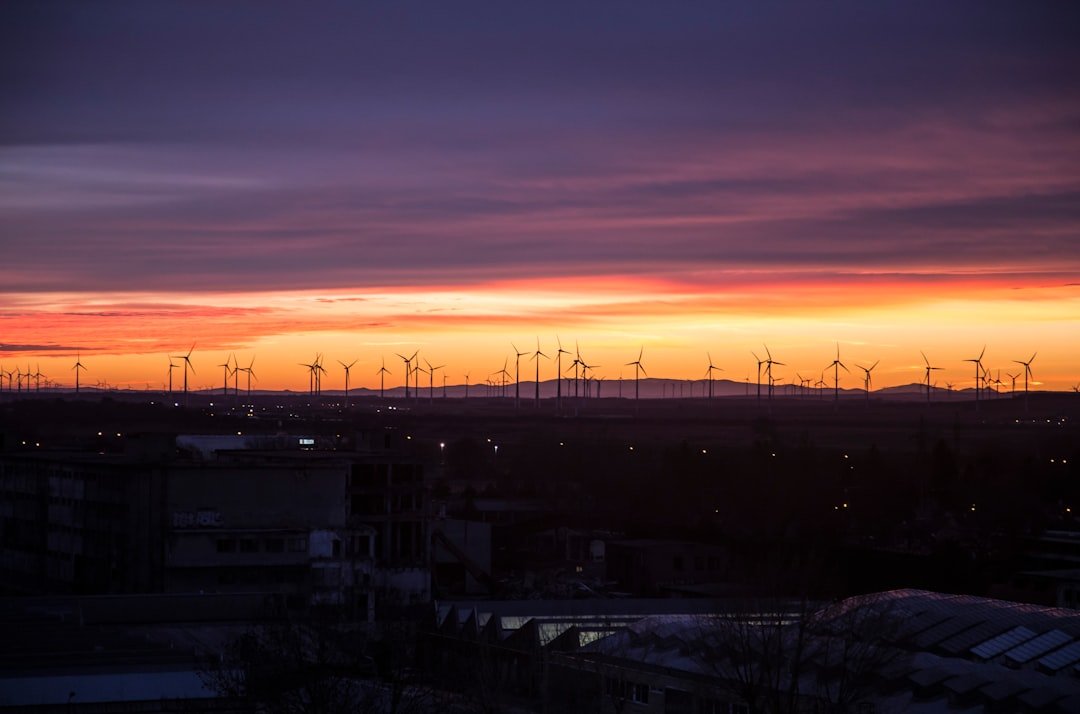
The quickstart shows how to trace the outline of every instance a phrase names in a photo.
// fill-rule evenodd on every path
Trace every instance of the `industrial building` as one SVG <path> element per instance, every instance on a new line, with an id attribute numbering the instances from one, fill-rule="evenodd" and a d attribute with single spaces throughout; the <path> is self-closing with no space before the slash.
<path id="1" fill-rule="evenodd" d="M 282 592 L 293 606 L 313 604 L 348 605 L 361 620 L 373 617 L 377 599 L 388 607 L 426 601 L 431 595 L 431 521 L 428 492 L 437 469 L 386 434 L 377 439 L 358 436 L 350 448 L 314 448 L 316 440 L 300 436 L 257 437 L 148 435 L 128 437 L 122 452 L 14 450 L 0 453 L 0 571 L 6 594 L 181 593 Z"/>

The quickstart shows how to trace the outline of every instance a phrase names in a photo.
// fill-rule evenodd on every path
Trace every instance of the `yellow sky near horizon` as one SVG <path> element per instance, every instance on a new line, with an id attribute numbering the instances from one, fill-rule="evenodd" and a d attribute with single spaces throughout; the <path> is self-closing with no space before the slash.
<path id="1" fill-rule="evenodd" d="M 0 366 L 8 370 L 30 366 L 63 385 L 73 384 L 72 363 L 77 352 L 87 367 L 82 383 L 159 389 L 168 377 L 168 355 L 182 354 L 195 343 L 193 388 L 221 386 L 222 364 L 234 353 L 242 366 L 254 358 L 258 389 L 307 390 L 307 370 L 300 366 L 321 352 L 328 370 L 323 389 L 342 389 L 345 377 L 338 361 L 357 362 L 351 373 L 351 386 L 377 388 L 381 359 L 392 372 L 386 386 L 398 386 L 403 378 L 398 351 L 444 366 L 449 384 L 481 382 L 513 359 L 511 343 L 525 353 L 539 348 L 553 357 L 557 335 L 571 352 L 579 345 L 583 358 L 607 379 L 632 376 L 631 363 L 644 346 L 644 364 L 650 377 L 697 379 L 704 377 L 708 352 L 723 371 L 715 377 L 743 381 L 757 372 L 753 355 L 767 344 L 779 362 L 773 374 L 788 381 L 797 374 L 817 378 L 839 348 L 851 374 L 841 373 L 841 386 L 860 387 L 863 379 L 856 365 L 881 361 L 874 373 L 875 388 L 923 381 L 921 349 L 940 370 L 933 375 L 939 386 L 970 387 L 975 379 L 971 365 L 963 362 L 987 345 L 984 364 L 1005 382 L 1022 367 L 1014 363 L 1039 351 L 1033 367 L 1038 389 L 1068 390 L 1080 380 L 1080 286 L 1035 278 L 1025 287 L 987 275 L 928 283 L 920 277 L 857 276 L 838 281 L 822 277 L 739 273 L 666 280 L 613 277 L 515 281 L 460 286 L 218 294 L 10 294 L 0 312 Z M 541 360 L 541 380 L 555 377 L 553 362 Z M 533 379 L 536 367 L 523 356 L 522 379 Z"/>

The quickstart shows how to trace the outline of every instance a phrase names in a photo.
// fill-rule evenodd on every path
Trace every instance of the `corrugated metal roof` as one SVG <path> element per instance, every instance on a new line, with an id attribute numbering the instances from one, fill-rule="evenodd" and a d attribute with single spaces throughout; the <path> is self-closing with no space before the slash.
<path id="1" fill-rule="evenodd" d="M 1058 648 L 1072 641 L 1072 637 L 1061 630 L 1051 630 L 1028 641 L 1006 652 L 1005 657 L 1008 663 L 1021 665 Z"/>
<path id="2" fill-rule="evenodd" d="M 1038 661 L 1037 665 L 1045 670 L 1052 672 L 1056 672 L 1074 663 L 1080 662 L 1080 642 L 1074 642 L 1062 648 L 1048 654 Z"/>
<path id="3" fill-rule="evenodd" d="M 1010 624 L 991 620 L 960 633 L 939 643 L 937 648 L 954 655 L 962 653 L 979 644 L 1006 631 L 1010 628 Z"/>
<path id="4" fill-rule="evenodd" d="M 1023 626 L 1017 626 L 970 649 L 971 654 L 982 659 L 991 659 L 1015 647 L 1036 637 L 1037 633 Z"/>
<path id="5" fill-rule="evenodd" d="M 914 644 L 920 649 L 931 648 L 949 638 L 957 635 L 984 622 L 983 618 L 961 617 L 953 617 L 917 635 L 914 639 Z"/>

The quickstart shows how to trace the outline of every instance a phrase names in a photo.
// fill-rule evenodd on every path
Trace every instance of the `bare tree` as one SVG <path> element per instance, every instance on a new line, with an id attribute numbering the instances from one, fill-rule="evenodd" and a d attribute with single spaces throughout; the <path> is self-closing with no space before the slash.
<path id="1" fill-rule="evenodd" d="M 823 605 L 811 603 L 807 599 L 748 603 L 725 614 L 712 616 L 702 625 L 700 659 L 703 671 L 710 672 L 753 713 L 784 714 L 803 710 L 807 701 L 827 705 L 830 711 L 843 713 L 852 709 L 871 695 L 879 673 L 904 653 L 891 645 L 899 621 L 886 598 L 868 595 Z"/>
<path id="2" fill-rule="evenodd" d="M 257 626 L 232 639 L 200 673 L 205 684 L 223 697 L 256 706 L 269 714 L 409 714 L 448 709 L 440 705 L 442 692 L 427 685 L 413 666 L 415 643 L 409 628 L 387 627 L 378 630 L 332 617 L 307 617 L 297 620 Z"/>
<path id="3" fill-rule="evenodd" d="M 289 622 L 257 626 L 228 642 L 215 663 L 201 672 L 204 682 L 221 696 L 258 705 L 270 714 L 345 714 L 349 712 L 375 712 L 373 690 L 370 683 L 374 665 L 362 653 L 362 645 L 352 632 L 320 622 Z"/>

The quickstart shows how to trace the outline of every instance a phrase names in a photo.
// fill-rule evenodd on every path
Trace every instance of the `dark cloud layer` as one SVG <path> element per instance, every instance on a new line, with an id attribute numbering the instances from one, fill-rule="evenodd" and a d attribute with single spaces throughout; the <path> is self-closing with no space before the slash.
<path id="1" fill-rule="evenodd" d="M 14 2 L 0 8 L 0 236 L 5 253 L 0 272 L 6 290 L 190 289 L 229 290 L 458 282 L 473 279 L 736 267 L 802 267 L 965 270 L 1009 263 L 1019 270 L 1080 270 L 1080 62 L 1078 10 L 1070 3 L 751 3 L 360 3 Z"/>

